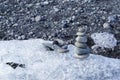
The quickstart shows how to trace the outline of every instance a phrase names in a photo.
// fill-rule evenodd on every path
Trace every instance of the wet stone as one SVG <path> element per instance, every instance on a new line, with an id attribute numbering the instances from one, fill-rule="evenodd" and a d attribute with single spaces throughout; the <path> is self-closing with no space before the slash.
<path id="1" fill-rule="evenodd" d="M 103 28 L 108 29 L 112 28 L 111 27 L 109 23 L 104 23 L 103 26 Z"/>
<path id="2" fill-rule="evenodd" d="M 89 56 L 89 54 L 79 55 L 80 54 L 75 54 L 74 57 L 82 60 L 88 58 Z"/>
<path id="3" fill-rule="evenodd" d="M 77 42 L 81 42 L 86 43 L 87 41 L 87 37 L 86 36 L 82 37 L 83 36 L 78 36 L 76 39 Z"/>
<path id="4" fill-rule="evenodd" d="M 66 53 L 70 51 L 67 49 L 60 48 L 56 50 L 58 51 L 56 52 L 62 53 Z"/>
<path id="5" fill-rule="evenodd" d="M 75 53 L 78 54 L 82 55 L 87 54 L 89 54 L 90 50 L 88 48 L 84 49 L 80 48 L 75 48 Z"/>
<path id="6" fill-rule="evenodd" d="M 79 28 L 78 31 L 81 32 L 85 32 L 85 29 L 81 28 Z"/>
<path id="7" fill-rule="evenodd" d="M 83 43 L 75 42 L 75 46 L 79 48 L 86 48 L 87 46 L 87 44 Z"/>
<path id="8" fill-rule="evenodd" d="M 76 35 L 81 36 L 85 36 L 85 33 L 77 32 Z"/>

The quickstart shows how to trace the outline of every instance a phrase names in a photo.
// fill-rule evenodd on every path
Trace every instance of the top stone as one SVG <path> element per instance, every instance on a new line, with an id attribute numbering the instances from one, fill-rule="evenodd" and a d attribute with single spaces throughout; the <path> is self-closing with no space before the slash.
<path id="1" fill-rule="evenodd" d="M 86 32 L 86 30 L 85 29 L 80 27 L 78 30 L 80 32 Z"/>

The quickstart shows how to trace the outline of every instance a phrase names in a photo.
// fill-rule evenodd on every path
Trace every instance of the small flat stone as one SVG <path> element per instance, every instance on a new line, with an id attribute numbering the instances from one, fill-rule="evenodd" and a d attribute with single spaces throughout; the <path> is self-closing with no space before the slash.
<path id="1" fill-rule="evenodd" d="M 87 44 L 83 43 L 75 42 L 75 46 L 79 48 L 87 48 Z"/>
<path id="2" fill-rule="evenodd" d="M 85 29 L 81 28 L 79 28 L 78 31 L 81 32 L 85 32 Z"/>
<path id="3" fill-rule="evenodd" d="M 85 33 L 77 32 L 76 35 L 81 36 L 85 36 Z"/>
<path id="4" fill-rule="evenodd" d="M 74 57 L 82 60 L 88 58 L 89 56 L 89 54 L 81 55 L 75 54 Z"/>
<path id="5" fill-rule="evenodd" d="M 62 53 L 66 53 L 70 51 L 67 49 L 59 48 L 61 49 L 57 49 L 57 52 Z"/>
<path id="6" fill-rule="evenodd" d="M 74 50 L 76 54 L 82 55 L 87 54 L 89 54 L 90 53 L 90 49 L 88 48 L 84 49 L 80 48 L 75 48 L 75 50 Z"/>
<path id="7" fill-rule="evenodd" d="M 70 51 L 67 49 L 62 48 L 57 45 L 54 45 L 54 50 L 60 53 L 66 53 Z"/>
<path id="8" fill-rule="evenodd" d="M 78 36 L 76 39 L 77 42 L 81 42 L 86 43 L 87 41 L 87 37 L 86 36 L 82 37 L 83 36 Z"/>
<path id="9" fill-rule="evenodd" d="M 65 42 L 62 40 L 61 39 L 54 39 L 53 44 L 54 44 L 54 42 L 57 42 L 57 45 L 62 46 L 65 45 Z M 56 44 L 56 43 L 55 44 Z"/>

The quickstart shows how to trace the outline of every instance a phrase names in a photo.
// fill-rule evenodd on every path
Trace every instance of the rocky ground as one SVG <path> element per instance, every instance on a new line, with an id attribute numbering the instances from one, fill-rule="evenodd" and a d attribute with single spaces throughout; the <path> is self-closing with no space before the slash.
<path id="1" fill-rule="evenodd" d="M 3 40 L 8 40 L 17 39 L 21 40 L 33 38 L 42 38 L 46 40 L 52 40 L 55 38 L 59 38 L 64 40 L 70 43 L 73 43 L 76 36 L 75 34 L 79 26 L 80 27 L 84 26 L 88 29 L 87 34 L 90 37 L 91 34 L 97 32 L 109 32 L 113 34 L 114 34 L 118 41 L 118 43 L 115 49 L 115 50 L 108 49 L 102 50 L 102 53 L 105 52 L 102 55 L 116 58 L 120 58 L 120 4 L 120 0 L 0 0 L 0 39 Z M 92 40 L 89 37 L 89 46 L 91 46 L 94 44 Z M 101 54 L 100 52 L 99 52 L 100 56 Z"/>

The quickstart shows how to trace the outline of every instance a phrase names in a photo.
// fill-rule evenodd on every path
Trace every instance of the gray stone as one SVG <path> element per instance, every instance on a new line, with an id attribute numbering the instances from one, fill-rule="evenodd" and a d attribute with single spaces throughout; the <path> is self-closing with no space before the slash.
<path id="1" fill-rule="evenodd" d="M 54 51 L 54 47 L 52 43 L 42 43 L 46 50 L 49 51 Z"/>
<path id="2" fill-rule="evenodd" d="M 103 28 L 108 29 L 112 28 L 111 27 L 110 24 L 106 22 L 106 23 L 103 24 Z"/>
<path id="3" fill-rule="evenodd" d="M 63 40 L 59 39 L 54 39 L 54 43 L 56 41 L 59 43 L 57 45 L 61 46 L 65 45 L 65 42 Z"/>
<path id="4" fill-rule="evenodd" d="M 67 49 L 60 48 L 56 50 L 58 51 L 56 52 L 62 53 L 66 53 L 70 51 Z"/>
<path id="5" fill-rule="evenodd" d="M 84 49 L 80 48 L 75 48 L 75 53 L 80 55 L 89 54 L 90 53 L 90 49 L 88 48 Z"/>
<path id="6" fill-rule="evenodd" d="M 83 28 L 79 28 L 78 31 L 81 32 L 85 32 L 85 29 Z"/>
<path id="7" fill-rule="evenodd" d="M 86 36 L 82 37 L 83 36 L 78 36 L 76 39 L 77 42 L 81 42 L 86 43 L 87 41 L 87 37 Z"/>
<path id="8" fill-rule="evenodd" d="M 70 51 L 68 49 L 64 49 L 58 46 L 59 45 L 54 45 L 55 52 L 56 51 L 60 53 L 65 53 Z"/>
<path id="9" fill-rule="evenodd" d="M 77 32 L 76 35 L 81 36 L 85 36 L 85 33 Z"/>
<path id="10" fill-rule="evenodd" d="M 87 48 L 87 44 L 83 43 L 75 42 L 75 46 L 79 48 Z"/>
<path id="11" fill-rule="evenodd" d="M 67 49 L 62 48 L 55 44 L 54 45 L 51 43 L 43 43 L 43 44 L 46 49 L 46 50 L 51 51 L 56 51 L 60 53 L 65 53 L 70 51 Z"/>
<path id="12" fill-rule="evenodd" d="M 89 54 L 82 55 L 76 54 L 74 54 L 74 57 L 82 60 L 88 58 L 89 56 Z"/>

